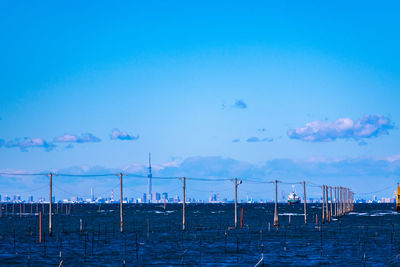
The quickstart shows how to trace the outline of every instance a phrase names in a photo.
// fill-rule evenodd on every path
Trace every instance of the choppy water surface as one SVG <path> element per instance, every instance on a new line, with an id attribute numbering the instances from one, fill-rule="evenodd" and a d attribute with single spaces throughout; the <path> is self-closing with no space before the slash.
<path id="1" fill-rule="evenodd" d="M 284 204 L 279 205 L 280 228 L 272 227 L 274 204 L 239 204 L 239 228 L 241 208 L 244 212 L 242 229 L 231 229 L 234 224 L 234 204 L 188 204 L 186 212 L 187 231 L 182 232 L 182 206 L 177 204 L 167 204 L 166 209 L 161 205 L 124 204 L 124 234 L 119 233 L 119 205 L 114 204 L 90 205 L 72 205 L 70 215 L 65 214 L 65 205 L 54 205 L 53 216 L 53 236 L 48 236 L 48 208 L 44 206 L 45 216 L 42 217 L 42 244 L 38 242 L 38 218 L 36 214 L 36 204 L 32 207 L 26 203 L 24 216 L 19 215 L 19 204 L 14 207 L 14 216 L 12 216 L 12 205 L 8 204 L 7 218 L 4 203 L 0 220 L 0 266 L 58 266 L 62 260 L 62 266 L 124 266 L 139 266 L 143 265 L 172 266 L 176 265 L 253 266 L 264 256 L 264 266 L 314 265 L 358 266 L 365 265 L 399 265 L 398 255 L 400 251 L 400 216 L 394 210 L 394 204 L 356 204 L 354 212 L 325 224 L 317 226 L 315 218 L 316 213 L 320 224 L 321 212 L 321 204 L 308 204 L 308 224 L 304 226 L 303 205 L 291 206 Z M 80 220 L 82 220 L 82 232 L 80 228 Z M 44 207 L 39 204 L 38 211 Z"/>

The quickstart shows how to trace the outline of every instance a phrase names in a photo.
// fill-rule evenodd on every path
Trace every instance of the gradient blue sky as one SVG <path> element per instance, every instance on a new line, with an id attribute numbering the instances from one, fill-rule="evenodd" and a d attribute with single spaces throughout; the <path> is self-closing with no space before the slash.
<path id="1" fill-rule="evenodd" d="M 152 152 L 154 162 L 160 173 L 172 164 L 179 169 L 185 161 L 195 159 L 218 165 L 221 170 L 232 167 L 223 160 L 231 159 L 262 169 L 245 174 L 254 177 L 273 175 L 268 168 L 279 171 L 281 181 L 288 177 L 301 180 L 306 175 L 300 171 L 270 164 L 283 159 L 305 166 L 311 162 L 323 162 L 329 166 L 342 162 L 344 166 L 327 184 L 349 183 L 357 191 L 368 191 L 370 181 L 376 181 L 376 186 L 369 191 L 392 184 L 400 174 L 400 147 L 398 126 L 400 121 L 400 71 L 399 2 L 391 1 L 381 4 L 371 1 L 337 1 L 333 3 L 284 1 L 278 3 L 226 1 L 196 2 L 128 1 L 117 4 L 104 1 L 57 1 L 25 2 L 1 1 L 0 6 L 0 89 L 0 170 L 36 171 L 65 169 L 75 166 L 99 166 L 105 169 L 117 169 L 146 164 L 148 151 Z M 385 125 L 371 123 L 377 131 L 356 137 L 353 132 L 346 132 L 327 140 L 306 141 L 289 135 L 287 131 L 304 127 L 307 123 L 319 121 L 317 128 L 326 135 L 339 134 L 331 129 L 339 118 L 347 118 L 355 121 L 379 116 L 387 121 Z M 44 139 L 49 146 L 20 148 L 23 137 Z M 193 174 L 220 175 L 218 171 L 203 172 L 207 165 L 196 165 L 199 170 Z M 66 134 L 75 136 L 75 142 L 54 142 Z M 324 181 L 324 173 L 313 165 L 315 169 L 316 182 Z M 351 161 L 358 169 L 352 172 L 345 169 Z M 7 184 L 12 191 L 19 183 Z M 346 175 L 357 176 L 350 183 Z M 120 135 L 110 136 L 115 128 Z M 376 172 L 365 172 L 372 166 Z"/>

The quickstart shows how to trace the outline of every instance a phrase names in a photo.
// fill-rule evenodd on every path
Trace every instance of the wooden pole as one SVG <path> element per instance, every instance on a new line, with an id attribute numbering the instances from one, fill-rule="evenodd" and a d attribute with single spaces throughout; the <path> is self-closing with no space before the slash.
<path id="1" fill-rule="evenodd" d="M 344 208 L 343 204 L 344 200 L 343 187 L 341 187 L 340 189 L 340 193 L 341 203 L 340 202 L 341 209 L 340 207 L 341 211 L 341 216 L 344 215 Z"/>
<path id="2" fill-rule="evenodd" d="M 323 196 L 322 205 L 322 222 L 324 225 L 325 221 L 325 185 L 322 185 Z"/>
<path id="3" fill-rule="evenodd" d="M 21 202 L 19 206 L 20 209 L 19 214 L 21 219 L 22 215 L 22 206 Z"/>
<path id="4" fill-rule="evenodd" d="M 337 216 L 340 217 L 340 187 L 337 187 L 337 199 L 338 197 L 337 204 Z"/>
<path id="5" fill-rule="evenodd" d="M 303 185 L 304 197 L 304 221 L 306 225 L 307 223 L 307 208 L 306 193 L 306 183 L 307 182 L 303 181 Z"/>
<path id="6" fill-rule="evenodd" d="M 343 188 L 343 212 L 345 216 L 347 212 L 346 209 L 346 188 Z"/>
<path id="7" fill-rule="evenodd" d="M 340 212 L 342 217 L 343 214 L 343 189 L 344 188 L 340 187 Z"/>
<path id="8" fill-rule="evenodd" d="M 39 212 L 39 243 L 41 243 L 41 216 L 42 212 Z"/>
<path id="9" fill-rule="evenodd" d="M 332 188 L 331 186 L 329 187 L 330 191 L 330 220 L 333 214 L 333 206 L 332 208 L 333 203 L 332 192 Z"/>
<path id="10" fill-rule="evenodd" d="M 122 234 L 123 230 L 123 181 L 122 179 L 123 175 L 124 174 L 120 173 L 120 231 Z"/>
<path id="11" fill-rule="evenodd" d="M 51 173 L 49 174 L 50 178 L 50 191 L 49 208 L 49 236 L 52 236 L 52 180 L 53 174 Z"/>
<path id="12" fill-rule="evenodd" d="M 241 220 L 240 229 L 242 229 L 243 223 L 243 207 L 241 207 Z"/>
<path id="13" fill-rule="evenodd" d="M 344 215 L 343 214 L 343 208 L 342 204 L 343 200 L 343 196 L 342 191 L 343 193 L 342 187 L 339 187 L 340 203 L 339 201 L 340 212 L 340 216 Z"/>
<path id="14" fill-rule="evenodd" d="M 330 223 L 330 218 L 329 209 L 328 205 L 329 201 L 328 186 L 325 186 L 326 194 L 326 217 L 328 222 Z"/>
<path id="15" fill-rule="evenodd" d="M 182 227 L 183 231 L 187 230 L 186 229 L 185 212 L 186 196 L 186 179 L 187 178 L 183 177 L 183 210 Z"/>
<path id="16" fill-rule="evenodd" d="M 354 194 L 352 191 L 352 211 L 354 211 Z"/>
<path id="17" fill-rule="evenodd" d="M 334 194 L 335 198 L 334 205 L 334 212 L 336 218 L 337 216 L 337 194 L 336 190 L 337 192 L 337 187 L 334 187 Z"/>
<path id="18" fill-rule="evenodd" d="M 275 180 L 275 203 L 274 220 L 274 225 L 275 227 L 279 227 L 278 208 L 277 197 L 278 186 L 277 188 L 278 181 L 276 180 Z"/>
<path id="19" fill-rule="evenodd" d="M 234 179 L 235 183 L 235 229 L 237 229 L 237 185 L 238 187 L 237 182 L 237 178 Z"/>

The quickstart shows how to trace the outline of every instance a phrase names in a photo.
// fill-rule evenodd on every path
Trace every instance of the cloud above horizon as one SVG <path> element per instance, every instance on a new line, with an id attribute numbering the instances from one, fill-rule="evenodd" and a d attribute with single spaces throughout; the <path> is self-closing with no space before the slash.
<path id="1" fill-rule="evenodd" d="M 241 109 L 245 109 L 247 108 L 247 104 L 242 100 L 237 100 L 234 104 L 233 106 L 236 108 Z"/>
<path id="2" fill-rule="evenodd" d="M 128 133 L 124 131 L 120 131 L 120 130 L 116 128 L 112 130 L 110 137 L 113 140 L 133 140 L 131 141 L 137 140 L 139 139 L 139 135 L 136 136 L 128 134 Z"/>
<path id="3" fill-rule="evenodd" d="M 53 144 L 53 143 L 45 141 L 44 139 L 40 138 L 31 138 L 26 137 L 22 138 L 16 138 L 12 140 L 5 143 L 5 147 L 10 148 L 15 148 L 15 147 L 19 148 L 23 152 L 27 152 L 29 148 L 33 148 L 36 147 L 40 148 L 44 148 L 47 152 L 52 150 L 57 146 Z"/>
<path id="4" fill-rule="evenodd" d="M 54 142 L 61 143 L 82 143 L 97 142 L 101 142 L 101 139 L 97 137 L 90 133 L 84 133 L 80 135 L 66 134 L 65 134 L 61 136 L 54 138 Z"/>
<path id="5" fill-rule="evenodd" d="M 387 117 L 380 115 L 366 115 L 355 121 L 350 118 L 340 118 L 333 122 L 315 121 L 306 123 L 306 126 L 287 130 L 287 134 L 289 138 L 294 139 L 311 142 L 327 142 L 334 141 L 337 139 L 343 139 L 358 140 L 366 138 L 376 137 L 382 135 L 388 135 L 390 130 L 394 128 L 394 123 Z"/>

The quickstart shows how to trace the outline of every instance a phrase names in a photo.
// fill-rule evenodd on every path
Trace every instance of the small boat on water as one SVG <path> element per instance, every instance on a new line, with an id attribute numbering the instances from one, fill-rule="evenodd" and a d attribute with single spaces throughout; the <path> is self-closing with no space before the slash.
<path id="1" fill-rule="evenodd" d="M 293 204 L 297 204 L 300 203 L 300 198 L 296 193 L 294 185 L 292 185 L 292 192 L 289 194 L 288 199 L 288 203 L 289 205 Z"/>

